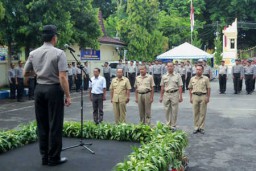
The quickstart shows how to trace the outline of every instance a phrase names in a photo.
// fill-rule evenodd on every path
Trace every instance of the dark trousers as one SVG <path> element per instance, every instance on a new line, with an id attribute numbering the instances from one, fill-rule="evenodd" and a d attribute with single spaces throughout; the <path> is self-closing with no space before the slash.
<path id="1" fill-rule="evenodd" d="M 79 92 L 77 91 L 81 90 L 82 82 L 82 74 L 77 74 L 76 85 L 76 91 Z"/>
<path id="2" fill-rule="evenodd" d="M 24 78 L 17 78 L 18 83 L 17 86 L 17 100 L 22 100 L 24 92 Z"/>
<path id="3" fill-rule="evenodd" d="M 181 75 L 182 83 L 183 81 L 182 91 L 185 92 L 185 83 L 186 85 L 185 79 L 185 75 Z"/>
<path id="4" fill-rule="evenodd" d="M 104 115 L 103 108 L 103 94 L 92 94 L 93 111 L 93 113 L 94 122 L 97 124 L 103 121 L 103 113 Z"/>
<path id="5" fill-rule="evenodd" d="M 30 99 L 33 98 L 34 98 L 35 82 L 35 78 L 29 78 L 28 82 L 29 80 L 29 90 L 28 94 Z"/>
<path id="6" fill-rule="evenodd" d="M 245 79 L 246 89 L 247 93 L 251 93 L 253 90 L 253 84 L 252 86 L 253 82 L 253 75 L 245 75 Z"/>
<path id="7" fill-rule="evenodd" d="M 73 84 L 73 75 L 69 75 L 68 77 L 69 89 L 71 91 Z"/>
<path id="8" fill-rule="evenodd" d="M 240 79 L 240 74 L 238 73 L 234 73 L 233 76 L 234 77 L 233 81 L 234 85 L 234 89 L 235 93 L 241 92 L 240 91 L 241 87 L 240 84 L 241 80 Z"/>
<path id="9" fill-rule="evenodd" d="M 11 78 L 12 83 L 11 81 L 10 84 L 10 97 L 11 99 L 15 99 L 16 83 L 15 78 Z"/>
<path id="10" fill-rule="evenodd" d="M 38 84 L 35 89 L 35 108 L 36 118 L 38 130 L 39 144 L 40 152 L 42 156 L 43 160 L 48 159 L 54 161 L 60 159 L 60 155 L 62 148 L 62 131 L 63 127 L 64 109 L 64 93 L 60 85 L 42 85 Z"/>
<path id="11" fill-rule="evenodd" d="M 110 73 L 104 73 L 104 76 L 106 80 L 106 90 L 109 91 L 110 83 Z"/>
<path id="12" fill-rule="evenodd" d="M 86 77 L 84 79 L 84 90 L 88 90 L 89 84 L 89 74 L 86 74 Z"/>
<path id="13" fill-rule="evenodd" d="M 130 90 L 134 91 L 135 77 L 135 73 L 129 73 L 128 76 L 131 86 L 132 89 Z"/>
<path id="14" fill-rule="evenodd" d="M 240 79 L 239 87 L 239 91 L 242 91 L 243 83 L 243 79 Z"/>
<path id="15" fill-rule="evenodd" d="M 219 89 L 221 93 L 225 93 L 226 89 L 227 75 L 225 74 L 219 74 Z"/>
<path id="16" fill-rule="evenodd" d="M 252 84 L 252 91 L 256 90 L 255 89 L 255 79 L 253 79 Z"/>
<path id="17" fill-rule="evenodd" d="M 160 90 L 161 74 L 154 74 L 155 90 L 156 92 Z"/>
<path id="18" fill-rule="evenodd" d="M 186 86 L 187 91 L 188 90 L 188 86 L 192 75 L 191 72 L 187 72 Z"/>

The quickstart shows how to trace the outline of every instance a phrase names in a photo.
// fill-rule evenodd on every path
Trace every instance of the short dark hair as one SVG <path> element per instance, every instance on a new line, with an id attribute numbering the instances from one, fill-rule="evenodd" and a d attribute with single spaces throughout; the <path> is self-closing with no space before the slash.
<path id="1" fill-rule="evenodd" d="M 98 68 L 94 68 L 94 70 L 96 70 L 100 73 L 101 70 Z"/>
<path id="2" fill-rule="evenodd" d="M 200 64 L 198 65 L 197 64 L 197 68 L 199 66 L 200 68 L 201 66 L 202 70 L 204 70 L 204 66 Z"/>
<path id="3" fill-rule="evenodd" d="M 45 34 L 47 35 L 43 35 L 42 38 L 44 42 L 50 42 L 55 35 L 51 35 Z"/>

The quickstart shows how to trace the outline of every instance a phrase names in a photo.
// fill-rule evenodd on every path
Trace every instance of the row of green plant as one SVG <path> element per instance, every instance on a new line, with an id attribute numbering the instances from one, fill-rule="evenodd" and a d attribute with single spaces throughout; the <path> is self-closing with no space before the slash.
<path id="1" fill-rule="evenodd" d="M 119 171 L 162 171 L 167 170 L 170 165 L 174 168 L 180 168 L 184 148 L 187 146 L 188 142 L 186 133 L 179 131 L 172 133 L 168 127 L 158 122 L 153 128 L 147 125 L 121 124 L 117 125 L 106 123 L 96 125 L 92 122 L 84 122 L 83 137 L 86 139 L 97 139 L 112 140 L 125 141 L 140 142 L 141 144 L 140 148 L 134 147 L 132 152 L 125 161 L 117 164 L 114 170 Z M 15 130 L 4 131 L 0 132 L 0 153 L 34 142 L 37 140 L 36 131 L 36 126 L 35 122 L 30 123 L 30 124 L 22 126 Z M 65 122 L 63 129 L 63 137 L 80 138 L 81 136 L 80 123 L 76 122 Z"/>

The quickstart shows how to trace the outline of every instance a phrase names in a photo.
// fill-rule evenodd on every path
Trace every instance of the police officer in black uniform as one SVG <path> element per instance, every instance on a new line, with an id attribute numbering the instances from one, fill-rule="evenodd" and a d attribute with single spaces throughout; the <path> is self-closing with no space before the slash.
<path id="1" fill-rule="evenodd" d="M 71 103 L 71 99 L 69 90 L 69 86 L 66 73 L 67 67 L 66 55 L 65 55 L 64 51 L 54 47 L 57 43 L 57 30 L 56 26 L 52 25 L 47 25 L 43 27 L 43 36 L 44 44 L 40 47 L 30 53 L 24 69 L 25 71 L 24 75 L 28 77 L 33 70 L 37 76 L 37 84 L 35 90 L 35 107 L 36 119 L 38 128 L 39 144 L 40 152 L 42 156 L 42 165 L 46 165 L 53 166 L 61 164 L 66 162 L 68 160 L 64 157 L 61 158 L 62 142 L 62 134 L 64 114 L 64 105 L 69 106 Z M 64 93 L 66 97 L 64 102 Z"/>

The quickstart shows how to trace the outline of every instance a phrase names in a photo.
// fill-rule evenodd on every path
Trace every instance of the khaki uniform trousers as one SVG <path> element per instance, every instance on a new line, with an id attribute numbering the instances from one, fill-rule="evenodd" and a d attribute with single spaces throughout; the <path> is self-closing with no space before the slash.
<path id="1" fill-rule="evenodd" d="M 202 96 L 194 95 L 193 93 L 192 97 L 193 103 L 194 120 L 194 129 L 196 130 L 200 129 L 204 129 L 205 125 L 205 119 L 207 107 L 207 104 L 205 100 L 206 100 L 206 95 L 200 95 Z"/>
<path id="2" fill-rule="evenodd" d="M 123 102 L 113 102 L 113 108 L 115 116 L 115 120 L 116 124 L 123 123 L 127 122 L 126 121 L 126 103 L 125 101 Z"/>
<path id="3" fill-rule="evenodd" d="M 140 122 L 144 124 L 148 124 L 149 125 L 151 121 L 151 104 L 150 99 L 151 93 L 149 92 L 150 93 L 142 94 L 138 94 L 138 103 L 140 118 Z"/>
<path id="4" fill-rule="evenodd" d="M 176 127 L 177 116 L 179 103 L 179 91 L 173 93 L 169 93 L 165 92 L 164 94 L 163 101 L 166 117 L 167 123 L 168 126 L 172 127 Z"/>

